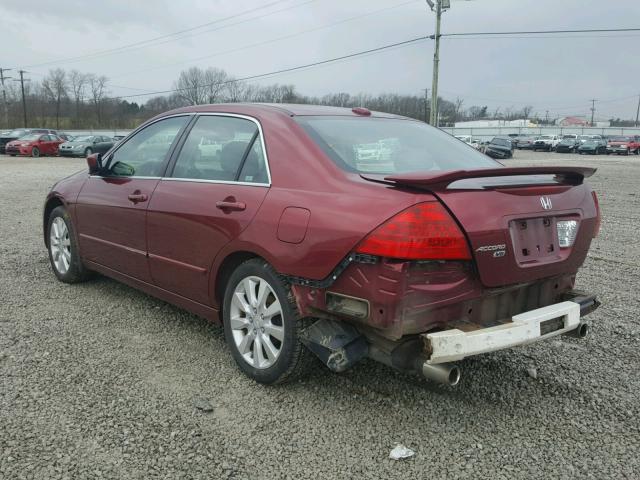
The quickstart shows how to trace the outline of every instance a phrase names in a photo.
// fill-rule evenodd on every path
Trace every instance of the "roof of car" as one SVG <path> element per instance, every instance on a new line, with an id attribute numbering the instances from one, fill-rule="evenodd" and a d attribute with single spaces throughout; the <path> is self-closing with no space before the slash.
<path id="1" fill-rule="evenodd" d="M 350 108 L 317 105 L 299 104 L 249 103 L 227 103 L 225 104 L 213 104 L 189 106 L 177 109 L 170 112 L 166 112 L 163 116 L 169 113 L 196 112 L 210 113 L 221 112 L 229 113 L 235 110 L 239 113 L 249 114 L 276 110 L 291 116 L 349 116 L 358 117 L 363 115 L 355 112 Z M 407 117 L 376 111 L 371 111 L 371 117 L 388 118 L 409 119 Z"/>

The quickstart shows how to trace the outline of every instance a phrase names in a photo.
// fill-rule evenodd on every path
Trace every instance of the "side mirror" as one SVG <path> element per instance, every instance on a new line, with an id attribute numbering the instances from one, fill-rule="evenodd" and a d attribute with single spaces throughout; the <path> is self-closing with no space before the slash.
<path id="1" fill-rule="evenodd" d="M 89 172 L 90 175 L 95 175 L 99 174 L 102 170 L 102 155 L 99 153 L 95 153 L 90 155 L 86 158 Z"/>

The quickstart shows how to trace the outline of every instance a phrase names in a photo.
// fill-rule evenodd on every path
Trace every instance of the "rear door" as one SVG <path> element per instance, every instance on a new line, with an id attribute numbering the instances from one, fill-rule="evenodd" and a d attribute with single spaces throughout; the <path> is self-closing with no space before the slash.
<path id="1" fill-rule="evenodd" d="M 84 185 L 77 200 L 77 212 L 80 249 L 84 258 L 134 278 L 147 282 L 151 282 L 147 260 L 146 211 L 152 194 L 164 172 L 176 139 L 189 120 L 190 116 L 174 116 L 156 121 L 134 134 L 105 160 L 106 172 L 101 176 L 91 176 Z"/>
<path id="2" fill-rule="evenodd" d="M 147 221 L 149 262 L 152 279 L 160 287 L 204 304 L 211 304 L 212 300 L 209 290 L 212 264 L 220 249 L 239 235 L 249 224 L 258 210 L 269 189 L 270 179 L 262 136 L 258 122 L 250 118 L 231 115 L 216 114 L 199 116 L 187 136 L 167 177 L 161 179 L 151 199 Z"/>

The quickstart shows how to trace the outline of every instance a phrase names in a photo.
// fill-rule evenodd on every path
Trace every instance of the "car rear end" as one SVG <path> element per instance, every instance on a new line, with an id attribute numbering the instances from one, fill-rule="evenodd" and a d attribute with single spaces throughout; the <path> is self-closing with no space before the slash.
<path id="1" fill-rule="evenodd" d="M 459 369 L 451 363 L 470 356 L 534 342 L 562 334 L 585 335 L 588 328 L 582 317 L 598 307 L 595 296 L 574 290 L 576 275 L 599 228 L 600 216 L 596 196 L 583 180 L 595 171 L 587 168 L 551 167 L 509 168 L 483 163 L 473 150 L 448 154 L 436 147 L 439 133 L 429 132 L 434 137 L 429 145 L 435 152 L 423 151 L 425 170 L 416 172 L 413 165 L 398 163 L 385 167 L 387 174 L 357 169 L 357 182 L 367 182 L 382 195 L 387 191 L 404 192 L 410 202 L 363 237 L 348 254 L 328 285 L 297 285 L 301 308 L 304 313 L 325 318 L 323 332 L 330 336 L 334 320 L 343 320 L 355 328 L 354 344 L 365 338 L 367 355 L 401 370 L 417 372 L 429 378 L 446 383 L 457 383 Z M 358 358 L 357 350 L 346 345 L 341 352 L 347 362 Z M 469 157 L 468 163 L 460 155 Z"/>

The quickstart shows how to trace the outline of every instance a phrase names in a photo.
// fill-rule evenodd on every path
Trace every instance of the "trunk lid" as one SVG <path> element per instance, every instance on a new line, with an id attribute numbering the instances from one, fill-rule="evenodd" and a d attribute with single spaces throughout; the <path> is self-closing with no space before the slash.
<path id="1" fill-rule="evenodd" d="M 597 211 L 589 186 L 583 183 L 583 179 L 593 174 L 595 169 L 575 167 L 529 167 L 505 168 L 468 171 L 436 172 L 388 176 L 384 180 L 395 184 L 428 190 L 440 200 L 457 220 L 467 236 L 481 281 L 486 287 L 498 287 L 518 283 L 525 283 L 561 274 L 574 273 L 584 261 L 596 228 Z M 562 248 L 558 239 L 557 222 L 576 220 L 578 228 L 573 246 Z"/>

